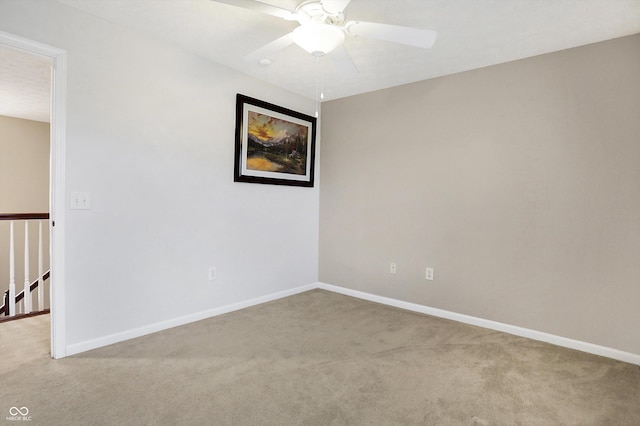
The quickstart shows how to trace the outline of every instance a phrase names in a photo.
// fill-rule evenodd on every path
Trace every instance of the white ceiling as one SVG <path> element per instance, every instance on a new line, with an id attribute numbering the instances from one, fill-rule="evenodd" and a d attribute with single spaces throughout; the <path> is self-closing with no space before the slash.
<path id="1" fill-rule="evenodd" d="M 0 46 L 0 115 L 45 122 L 50 122 L 51 64 L 48 59 Z"/>
<path id="2" fill-rule="evenodd" d="M 422 49 L 386 42 L 348 36 L 344 44 L 361 72 L 352 78 L 337 71 L 330 61 L 331 53 L 323 60 L 325 101 L 565 49 L 633 34 L 640 33 L 640 0 L 352 0 L 346 11 L 346 19 L 385 23 L 436 30 L 439 38 L 431 49 Z M 313 57 L 294 44 L 272 57 L 273 63 L 267 66 L 242 61 L 245 55 L 292 30 L 298 23 L 208 0 L 57 0 L 62 3 L 134 31 L 181 48 L 244 73 L 313 99 L 316 95 L 317 62 Z M 262 0 L 293 10 L 302 0 Z"/>

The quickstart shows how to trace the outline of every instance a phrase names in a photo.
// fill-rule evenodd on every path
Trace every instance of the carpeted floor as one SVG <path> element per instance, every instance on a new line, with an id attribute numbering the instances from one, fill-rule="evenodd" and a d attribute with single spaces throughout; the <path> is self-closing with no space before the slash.
<path id="1" fill-rule="evenodd" d="M 320 290 L 316 290 L 55 361 L 43 356 L 31 360 L 28 368 L 8 368 L 5 357 L 0 357 L 0 422 L 24 424 L 16 420 L 5 420 L 11 407 L 28 407 L 32 425 L 52 425 L 640 425 L 640 367 L 489 330 L 388 307 Z"/>
<path id="2" fill-rule="evenodd" d="M 5 322 L 0 322 L 0 375 L 16 369 L 25 368 L 29 369 L 29 364 L 50 358 L 50 315 L 46 314 Z M 0 420 L 4 419 L 5 411 L 1 411 L 4 407 L 0 404 Z M 0 376 L 0 388 L 3 388 L 2 376 Z"/>

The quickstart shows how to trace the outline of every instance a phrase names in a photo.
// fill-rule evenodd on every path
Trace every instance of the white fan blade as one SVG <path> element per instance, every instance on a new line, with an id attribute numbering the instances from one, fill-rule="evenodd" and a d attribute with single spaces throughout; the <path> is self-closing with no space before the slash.
<path id="1" fill-rule="evenodd" d="M 353 61 L 343 43 L 336 48 L 329 54 L 327 56 L 336 67 L 340 73 L 346 76 L 351 77 L 359 74 L 359 70 Z"/>
<path id="2" fill-rule="evenodd" d="M 282 18 L 286 20 L 296 20 L 295 12 L 282 8 L 257 0 L 212 0 L 212 1 L 242 8 L 263 13 Z"/>
<path id="3" fill-rule="evenodd" d="M 321 4 L 323 9 L 327 12 L 331 14 L 337 14 L 343 12 L 349 4 L 351 0 L 321 0 Z"/>
<path id="4" fill-rule="evenodd" d="M 436 31 L 385 24 L 357 21 L 350 21 L 345 24 L 346 32 L 352 35 L 366 37 L 380 40 L 389 41 L 401 44 L 424 48 L 430 48 L 435 42 L 437 35 Z"/>
<path id="5" fill-rule="evenodd" d="M 252 52 L 243 58 L 247 62 L 252 62 L 259 63 L 263 59 L 271 57 L 272 55 L 294 43 L 293 36 L 293 32 L 285 35 Z"/>

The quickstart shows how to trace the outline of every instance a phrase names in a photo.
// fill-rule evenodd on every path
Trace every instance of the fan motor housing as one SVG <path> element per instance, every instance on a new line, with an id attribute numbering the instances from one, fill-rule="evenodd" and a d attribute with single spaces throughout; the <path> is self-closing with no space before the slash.
<path id="1" fill-rule="evenodd" d="M 312 22 L 334 25 L 342 25 L 345 20 L 345 16 L 344 12 L 330 13 L 324 9 L 320 1 L 310 1 L 301 4 L 296 10 L 297 18 L 300 24 L 304 25 L 305 23 Z"/>

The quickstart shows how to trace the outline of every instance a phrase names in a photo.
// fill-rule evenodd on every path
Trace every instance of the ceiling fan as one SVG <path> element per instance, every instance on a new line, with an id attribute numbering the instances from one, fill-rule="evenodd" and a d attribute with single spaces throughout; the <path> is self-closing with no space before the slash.
<path id="1" fill-rule="evenodd" d="M 358 21 L 345 21 L 345 11 L 351 0 L 316 0 L 304 1 L 293 10 L 282 8 L 260 0 L 211 0 L 217 2 L 251 10 L 282 18 L 289 21 L 297 21 L 300 25 L 291 32 L 248 54 L 244 59 L 249 62 L 268 64 L 271 60 L 271 56 L 281 50 L 295 43 L 315 57 L 320 57 L 331 53 L 332 62 L 347 73 L 354 74 L 359 72 L 344 46 L 345 36 L 365 37 L 423 48 L 429 48 L 434 44 L 437 35 L 436 31 L 387 24 Z"/>

